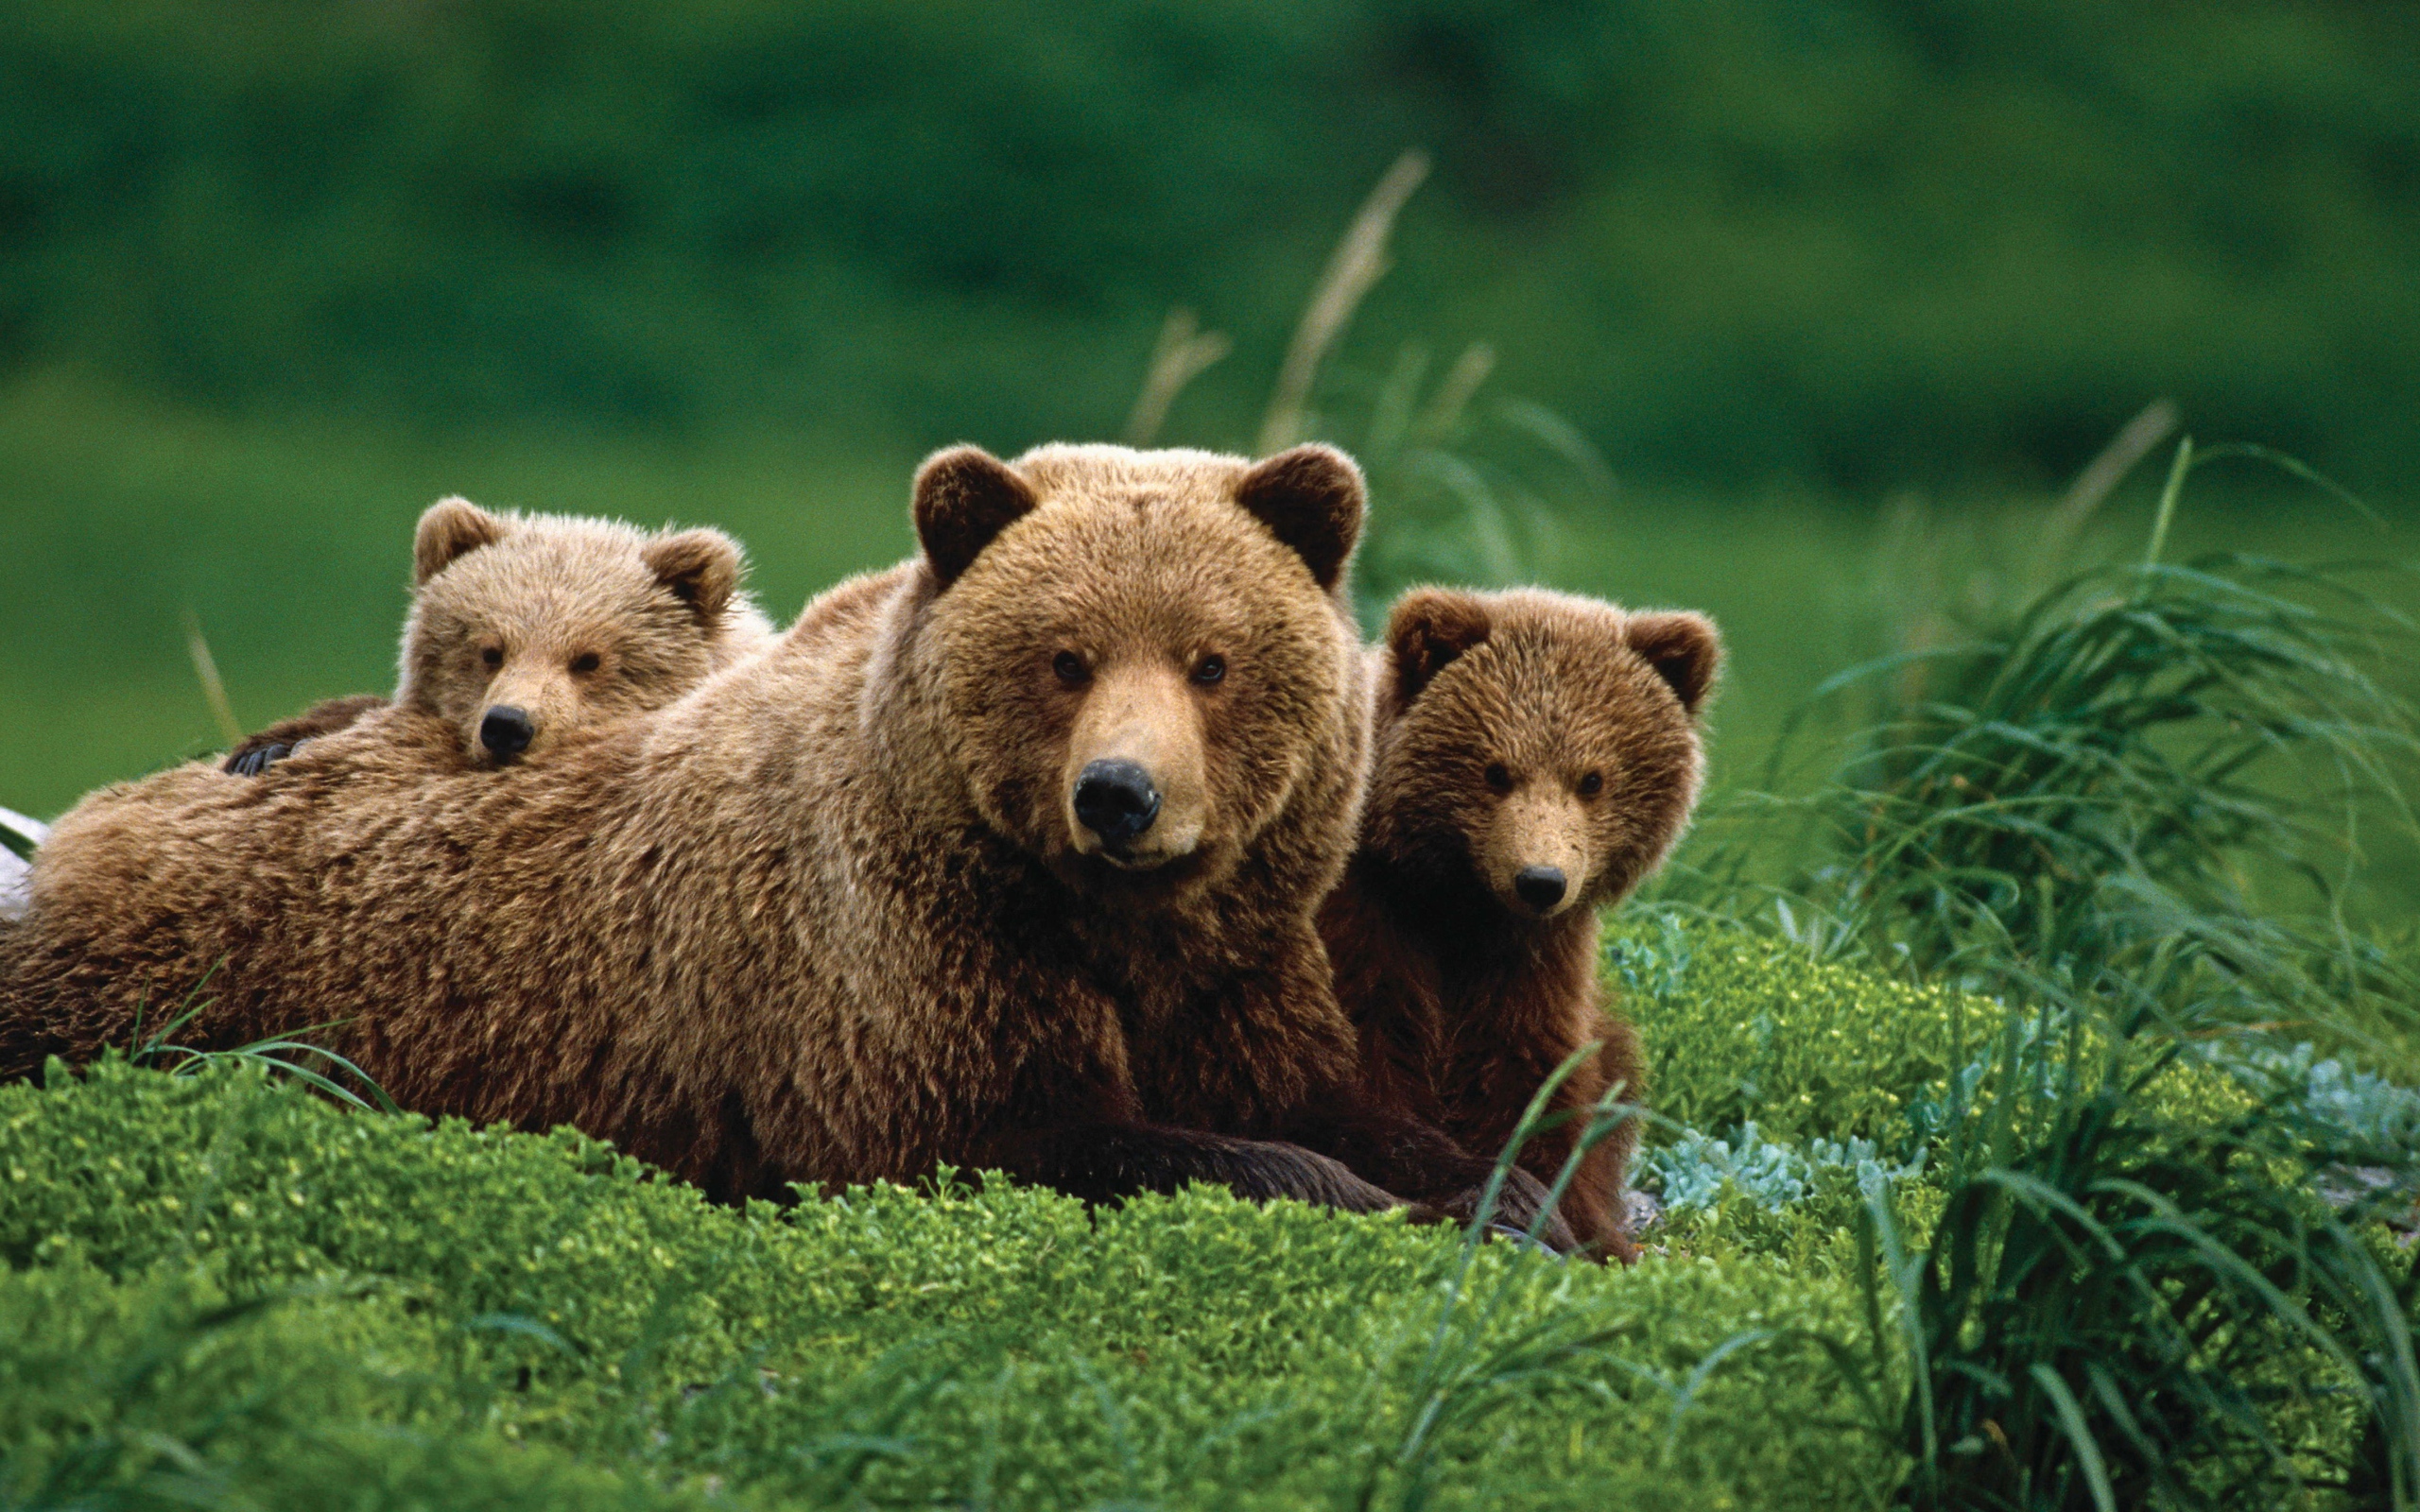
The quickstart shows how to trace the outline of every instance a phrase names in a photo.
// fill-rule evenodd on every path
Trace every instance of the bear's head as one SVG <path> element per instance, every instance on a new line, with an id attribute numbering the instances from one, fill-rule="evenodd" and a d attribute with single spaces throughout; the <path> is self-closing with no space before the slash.
<path id="1" fill-rule="evenodd" d="M 1660 865 L 1685 827 L 1703 782 L 1701 717 L 1721 657 L 1713 624 L 1693 612 L 1628 613 L 1610 604 L 1536 590 L 1484 593 L 1421 588 L 1400 599 L 1391 616 L 1363 845 L 1413 884 L 1457 900 L 1483 892 L 1518 919 L 1542 919 L 1618 900 Z"/>
<path id="2" fill-rule="evenodd" d="M 1005 463 L 972 446 L 937 453 L 918 472 L 913 505 L 925 577 L 917 657 L 959 782 L 980 818 L 1080 886 L 1107 892 L 1182 891 L 1229 876 L 1248 858 L 1287 844 L 1280 816 L 1341 833 L 1336 856 L 1347 848 L 1366 729 L 1360 664 L 1341 586 L 1365 507 L 1361 474 L 1349 459 L 1328 447 L 1303 446 L 1261 462 L 1193 451 L 1137 452 L 1115 446 L 1047 446 Z"/>
<path id="3" fill-rule="evenodd" d="M 416 530 L 414 595 L 404 641 L 397 703 L 439 715 L 457 729 L 471 761 L 495 765 L 538 755 L 568 734 L 615 717 L 663 706 L 689 691 L 769 632 L 740 586 L 745 562 L 737 543 L 717 531 L 698 529 L 652 535 L 617 523 L 556 516 L 491 513 L 460 498 L 448 498 L 424 512 Z"/>

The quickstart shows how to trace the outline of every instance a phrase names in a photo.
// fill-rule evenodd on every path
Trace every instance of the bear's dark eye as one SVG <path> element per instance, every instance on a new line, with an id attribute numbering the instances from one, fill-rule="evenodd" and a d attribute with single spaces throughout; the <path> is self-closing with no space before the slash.
<path id="1" fill-rule="evenodd" d="M 570 670 L 576 674 L 595 673 L 600 667 L 601 660 L 598 654 L 587 651 L 574 658 L 570 664 Z"/>
<path id="2" fill-rule="evenodd" d="M 1488 787 L 1499 794 L 1507 794 L 1512 791 L 1513 784 L 1512 777 L 1508 767 L 1502 763 L 1495 763 L 1486 767 L 1483 775 Z"/>
<path id="3" fill-rule="evenodd" d="M 1604 784 L 1602 774 L 1592 770 L 1583 776 L 1578 785 L 1578 792 L 1582 798 L 1598 796 L 1601 791 Z"/>
<path id="4" fill-rule="evenodd" d="M 1226 674 L 1226 664 L 1222 657 L 1212 653 L 1202 658 L 1191 672 L 1191 679 L 1194 683 L 1206 686 L 1219 682 Z"/>
<path id="5" fill-rule="evenodd" d="M 1052 664 L 1054 672 L 1063 682 L 1070 686 L 1077 686 L 1088 679 L 1088 670 L 1082 658 L 1073 651 L 1063 650 L 1054 657 Z"/>
<path id="6" fill-rule="evenodd" d="M 490 668 L 499 667 L 504 660 L 504 654 L 500 647 L 489 646 L 483 648 L 480 653 L 483 663 Z"/>

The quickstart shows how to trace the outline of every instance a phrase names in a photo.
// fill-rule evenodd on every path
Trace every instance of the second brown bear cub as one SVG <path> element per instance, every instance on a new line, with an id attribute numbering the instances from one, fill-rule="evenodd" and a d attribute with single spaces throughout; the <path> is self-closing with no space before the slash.
<path id="1" fill-rule="evenodd" d="M 1472 1152 L 1493 1156 L 1509 1141 L 1534 1092 L 1565 1057 L 1592 1040 L 1604 1047 L 1562 1085 L 1550 1109 L 1577 1113 L 1617 1086 L 1635 1098 L 1644 1071 L 1635 1031 L 1602 1004 L 1598 973 L 1598 907 L 1619 899 L 1661 863 L 1685 828 L 1703 782 L 1700 716 L 1721 658 L 1714 626 L 1693 613 L 1627 613 L 1608 604 L 1535 590 L 1485 594 L 1429 589 L 1410 593 L 1394 610 L 1381 652 L 1373 767 L 1359 850 L 1321 915 L 1340 999 L 1359 1029 L 1367 1085 L 1379 1104 L 1441 1126 Z M 1583 1246 L 1624 1259 L 1636 1253 L 1620 1224 L 1620 1193 L 1637 1128 L 1627 1121 L 1579 1166 L 1560 1209 Z M 1518 1164 L 1545 1181 L 1554 1180 L 1583 1130 L 1577 1116 L 1528 1142 Z"/>
<path id="2" fill-rule="evenodd" d="M 494 514 L 458 497 L 442 500 L 424 513 L 415 531 L 413 601 L 405 630 L 396 704 L 440 717 L 458 730 L 464 764 L 489 767 L 535 756 L 571 733 L 625 714 L 661 708 L 769 639 L 770 627 L 740 586 L 745 561 L 737 544 L 718 530 L 698 529 L 650 534 L 618 523 L 564 516 Z M 256 776 L 305 740 L 333 733 L 389 702 L 373 694 L 329 700 L 251 737 L 228 755 L 224 771 Z"/>

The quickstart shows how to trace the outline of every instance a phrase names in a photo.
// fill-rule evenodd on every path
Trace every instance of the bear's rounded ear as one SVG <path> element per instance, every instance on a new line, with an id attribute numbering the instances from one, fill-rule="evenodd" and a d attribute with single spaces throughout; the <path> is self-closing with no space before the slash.
<path id="1" fill-rule="evenodd" d="M 1038 501 L 1029 486 L 1007 465 L 977 446 L 962 445 L 940 451 L 925 460 L 916 474 L 913 492 L 913 520 L 924 554 L 942 589 L 951 585 L 1003 529 L 1037 507 Z"/>
<path id="2" fill-rule="evenodd" d="M 1407 706 L 1451 662 L 1488 640 L 1493 622 L 1486 604 L 1473 593 L 1436 588 L 1415 589 L 1398 600 L 1390 617 L 1386 640 L 1393 666 L 1398 699 Z"/>
<path id="3" fill-rule="evenodd" d="M 1326 445 L 1307 444 L 1289 449 L 1251 467 L 1237 483 L 1236 500 L 1271 530 L 1278 540 L 1300 555 L 1322 589 L 1335 589 L 1357 542 L 1365 507 L 1365 492 L 1361 472 L 1346 455 Z"/>
<path id="4" fill-rule="evenodd" d="M 1718 630 L 1712 622 L 1699 613 L 1681 611 L 1632 614 L 1625 625 L 1625 640 L 1673 691 L 1685 712 L 1696 717 L 1715 681 L 1723 654 Z"/>
<path id="5" fill-rule="evenodd" d="M 497 542 L 510 532 L 510 524 L 463 498 L 456 496 L 442 499 L 423 513 L 416 528 L 414 551 L 414 587 L 423 585 L 456 559 L 473 550 Z"/>
<path id="6" fill-rule="evenodd" d="M 717 621 L 728 607 L 744 572 L 744 556 L 736 541 L 720 531 L 700 527 L 653 539 L 642 550 L 642 559 L 658 581 L 695 611 L 701 621 Z"/>

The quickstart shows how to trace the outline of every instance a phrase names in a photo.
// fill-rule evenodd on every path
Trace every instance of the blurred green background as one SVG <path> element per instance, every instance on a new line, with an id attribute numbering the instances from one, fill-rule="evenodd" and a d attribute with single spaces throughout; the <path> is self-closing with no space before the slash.
<path id="1" fill-rule="evenodd" d="M 1395 225 L 1392 265 L 1320 371 L 1310 429 L 1388 455 L 1391 417 L 1434 405 L 1476 340 L 1495 358 L 1437 459 L 1380 469 L 1374 594 L 1420 571 L 1468 570 L 1714 611 L 1736 651 L 1717 760 L 1734 777 L 1807 688 L 2021 559 L 2027 525 L 2147 403 L 2167 396 L 2198 439 L 2257 441 L 2306 459 L 2368 499 L 2387 524 L 2245 466 L 2197 477 L 2183 542 L 2401 557 L 2420 446 L 2420 13 L 2406 5 L 1974 0 L 1284 3 L 1279 0 L 1099 0 L 1080 4 L 557 0 L 20 0 L 0 14 L 0 803 L 49 815 L 84 791 L 216 744 L 181 626 L 198 618 L 245 725 L 391 680 L 412 518 L 433 498 L 723 524 L 747 540 L 777 616 L 840 574 L 903 555 L 907 471 L 928 446 L 1117 437 L 1170 309 L 1185 306 L 1234 347 L 1178 396 L 1160 438 L 1247 450 L 1304 301 L 1370 186 L 1410 146 L 1436 164 Z M 1389 524 L 1465 495 L 1504 518 L 1460 558 Z M 2101 541 L 2139 541 L 2159 470 L 2148 463 L 2095 518 Z"/>

